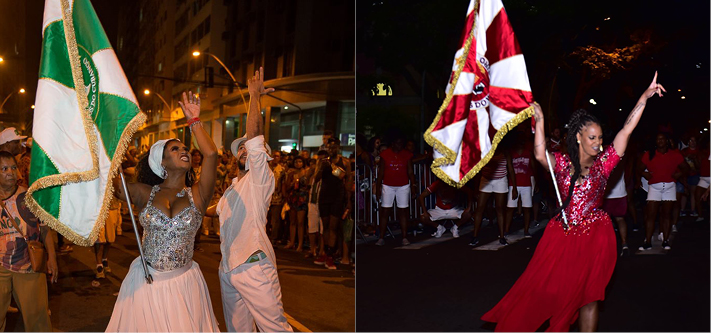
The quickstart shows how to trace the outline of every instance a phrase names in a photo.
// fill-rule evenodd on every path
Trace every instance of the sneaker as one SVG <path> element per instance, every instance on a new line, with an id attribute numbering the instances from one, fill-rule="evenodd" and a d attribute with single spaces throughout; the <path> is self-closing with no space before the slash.
<path id="1" fill-rule="evenodd" d="M 411 244 L 406 238 L 403 238 L 402 241 L 402 246 L 407 246 Z"/>
<path id="2" fill-rule="evenodd" d="M 478 237 L 472 237 L 472 238 L 468 245 L 473 246 L 477 246 L 479 244 L 479 240 Z"/>
<path id="3" fill-rule="evenodd" d="M 687 212 L 685 211 L 681 211 L 679 216 L 681 217 L 685 217 L 687 216 Z"/>
<path id="4" fill-rule="evenodd" d="M 385 243 L 384 239 L 382 238 L 381 238 L 374 244 L 378 246 L 383 246 Z"/>
<path id="5" fill-rule="evenodd" d="M 96 269 L 97 271 L 96 275 L 96 279 L 101 279 L 105 278 L 105 275 L 103 266 L 99 265 Z"/>
<path id="6" fill-rule="evenodd" d="M 646 243 L 646 242 L 641 246 L 640 245 L 639 250 L 642 251 L 651 250 L 652 248 L 652 247 L 651 243 Z"/>
<path id="7" fill-rule="evenodd" d="M 333 257 L 327 257 L 325 263 L 325 267 L 330 270 L 334 270 L 338 268 L 337 267 L 334 262 L 332 258 Z"/>
<path id="8" fill-rule="evenodd" d="M 690 216 L 695 217 L 699 216 L 697 215 L 699 214 L 695 211 L 692 211 L 690 214 Z"/>
<path id="9" fill-rule="evenodd" d="M 540 226 L 540 223 L 538 221 L 534 220 L 533 222 L 532 220 L 531 226 L 534 228 L 536 228 Z"/>
<path id="10" fill-rule="evenodd" d="M 459 229 L 457 225 L 454 225 L 450 230 L 452 234 L 453 238 L 459 238 Z"/>
<path id="11" fill-rule="evenodd" d="M 665 250 L 670 250 L 671 248 L 668 241 L 664 241 L 662 244 L 662 246 L 664 249 Z"/>
<path id="12" fill-rule="evenodd" d="M 663 241 L 664 237 L 663 231 L 662 233 L 661 231 L 658 235 L 658 239 L 659 241 Z"/>
<path id="13" fill-rule="evenodd" d="M 326 255 L 324 254 L 325 255 L 321 255 L 316 258 L 313 263 L 317 265 L 324 265 L 327 259 Z"/>
<path id="14" fill-rule="evenodd" d="M 524 238 L 532 238 L 532 235 L 528 232 L 524 232 Z"/>
<path id="15" fill-rule="evenodd" d="M 105 272 L 109 273 L 112 272 L 112 271 L 109 265 L 107 260 L 102 260 L 102 264 Z"/>
<path id="16" fill-rule="evenodd" d="M 700 216 L 694 221 L 699 222 L 704 221 L 704 218 Z"/>
<path id="17" fill-rule="evenodd" d="M 628 256 L 629 256 L 630 252 L 629 253 L 629 248 L 627 244 L 624 244 L 622 247 L 622 249 L 620 255 L 621 257 Z"/>
<path id="18" fill-rule="evenodd" d="M 632 228 L 633 233 L 634 232 L 638 232 L 640 230 L 638 225 L 634 224 Z"/>
<path id="19" fill-rule="evenodd" d="M 677 233 L 678 231 L 676 225 L 672 225 L 672 231 L 673 233 Z"/>
<path id="20" fill-rule="evenodd" d="M 437 229 L 432 235 L 433 236 L 436 238 L 440 238 L 444 233 L 446 230 L 445 226 L 439 225 L 438 224 Z"/>
<path id="21" fill-rule="evenodd" d="M 500 238 L 499 241 L 500 245 L 505 246 L 509 245 L 509 244 L 506 239 L 505 236 L 504 238 Z"/>

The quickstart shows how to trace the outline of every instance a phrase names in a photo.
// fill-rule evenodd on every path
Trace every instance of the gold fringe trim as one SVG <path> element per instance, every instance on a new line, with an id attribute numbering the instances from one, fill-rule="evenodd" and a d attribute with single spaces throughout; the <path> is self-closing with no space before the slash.
<path id="1" fill-rule="evenodd" d="M 61 0 L 63 22 L 73 78 L 80 111 L 82 116 L 82 120 L 92 158 L 93 169 L 87 171 L 47 176 L 37 180 L 29 187 L 25 202 L 31 212 L 53 229 L 57 231 L 74 243 L 81 246 L 91 246 L 95 242 L 108 214 L 108 206 L 114 191 L 111 180 L 117 173 L 120 160 L 115 156 L 122 156 L 125 152 L 132 135 L 146 121 L 146 116 L 141 112 L 135 116 L 124 130 L 111 164 L 103 205 L 97 221 L 88 238 L 82 237 L 42 208 L 32 196 L 35 191 L 54 186 L 60 186 L 68 183 L 85 182 L 96 179 L 99 175 L 98 146 L 94 123 L 87 108 L 88 103 L 83 82 L 83 75 L 78 53 L 78 46 L 75 38 L 72 14 L 67 0 Z"/>
<path id="2" fill-rule="evenodd" d="M 431 134 L 434 128 L 439 122 L 443 113 L 449 105 L 453 97 L 455 88 L 457 84 L 470 50 L 477 26 L 477 20 L 475 19 L 471 29 L 470 34 L 465 43 L 463 52 L 458 61 L 456 70 L 453 77 L 452 83 L 448 92 L 433 121 L 424 134 L 424 138 L 426 142 L 440 153 L 444 155 L 444 157 L 434 160 L 432 164 L 433 172 L 436 166 L 453 164 L 456 159 L 456 154 L 454 151 L 438 140 Z M 434 172 L 437 176 L 454 187 L 455 182 L 439 170 L 440 174 Z M 471 15 L 478 15 L 479 1 L 477 0 Z M 440 176 L 441 173 L 444 177 Z"/>
<path id="3" fill-rule="evenodd" d="M 455 152 L 433 136 L 431 134 L 434 128 L 439 122 L 443 113 L 449 105 L 454 94 L 454 90 L 457 84 L 472 45 L 478 22 L 475 18 L 470 34 L 465 43 L 463 52 L 458 61 L 457 66 L 452 83 L 444 101 L 440 107 L 434 120 L 425 133 L 424 138 L 426 142 L 444 156 L 433 161 L 431 167 L 432 172 L 439 178 L 451 186 L 460 188 L 475 176 L 491 159 L 498 145 L 503 138 L 511 129 L 519 124 L 533 115 L 533 107 L 529 107 L 521 111 L 498 130 L 493 139 L 491 148 L 487 154 L 458 182 L 449 177 L 440 167 L 446 165 L 450 165 L 455 163 L 457 156 Z M 478 15 L 479 6 L 480 2 L 477 0 L 471 15 Z"/>
<path id="4" fill-rule="evenodd" d="M 146 121 L 147 117 L 144 113 L 139 111 L 139 112 L 129 123 L 125 128 L 117 145 L 107 178 L 107 184 L 104 193 L 104 199 L 102 204 L 102 208 L 92 231 L 86 239 L 89 244 L 95 244 L 99 234 L 104 226 L 110 210 L 111 202 L 114 198 L 114 189 L 112 180 L 119 174 L 119 167 L 127 150 L 133 136 L 140 126 Z"/>

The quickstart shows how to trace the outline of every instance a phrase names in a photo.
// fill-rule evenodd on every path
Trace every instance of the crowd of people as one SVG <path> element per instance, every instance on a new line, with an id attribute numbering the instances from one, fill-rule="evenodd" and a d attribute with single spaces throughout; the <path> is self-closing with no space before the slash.
<path id="1" fill-rule="evenodd" d="M 339 265 L 355 274 L 353 206 L 355 160 L 342 155 L 340 140 L 330 131 L 324 131 L 323 144 L 314 154 L 307 150 L 286 152 L 271 149 L 264 141 L 262 122 L 249 112 L 246 136 L 234 140 L 231 146 L 218 150 L 202 128 L 199 119 L 200 100 L 190 93 L 180 103 L 199 146 L 192 150 L 177 139 L 160 140 L 151 146 L 130 146 L 125 153 L 120 167 L 129 185 L 133 210 L 149 270 L 156 287 L 147 289 L 140 258 L 135 259 L 122 285 L 108 330 L 165 330 L 176 327 L 196 331 L 218 331 L 206 285 L 199 267 L 191 258 L 194 251 L 202 252 L 201 237 L 217 236 L 221 241 L 222 258 L 220 268 L 222 299 L 229 330 L 291 331 L 284 315 L 273 247 L 302 252 L 305 258 L 328 269 L 337 269 Z M 0 132 L 0 194 L 3 194 L 1 219 L 3 227 L 0 248 L 3 258 L 0 262 L 0 306 L 11 312 L 22 312 L 25 329 L 33 331 L 52 331 L 49 315 L 47 281 L 57 282 L 60 269 L 57 264 L 57 255 L 72 252 L 74 245 L 39 221 L 24 204 L 24 196 L 28 186 L 32 141 L 11 127 Z M 117 177 L 114 181 L 115 197 L 111 203 L 108 216 L 93 247 L 95 256 L 95 285 L 111 271 L 111 246 L 124 231 L 124 220 L 130 221 L 129 208 Z M 47 254 L 46 265 L 41 268 L 30 262 L 30 245 L 42 241 Z M 266 91 L 261 80 L 250 81 L 250 110 L 259 110 L 258 98 Z M 177 285 L 190 285 L 191 293 L 183 295 L 170 304 L 157 304 L 155 300 L 182 294 L 174 290 Z M 191 313 L 181 321 L 173 313 Z"/>
<path id="2" fill-rule="evenodd" d="M 543 220 L 552 218 L 559 205 L 548 169 L 544 169 L 534 160 L 533 139 L 529 122 L 524 122 L 506 136 L 489 162 L 478 175 L 459 190 L 430 175 L 426 177 L 421 172 L 430 174 L 429 167 L 432 161 L 431 150 L 419 155 L 415 150 L 413 141 L 404 139 L 402 134 L 396 130 L 383 137 L 374 136 L 368 140 L 361 134 L 357 135 L 356 160 L 359 185 L 356 200 L 358 225 L 364 233 L 377 235 L 376 246 L 385 244 L 389 222 L 399 226 L 402 234 L 401 245 L 408 246 L 408 230 L 423 230 L 439 238 L 449 229 L 453 237 L 460 237 L 459 229 L 471 221 L 473 228 L 469 245 L 479 246 L 481 225 L 495 226 L 500 245 L 508 245 L 507 237 L 511 232 L 512 221 L 523 222 L 515 229 L 523 229 L 524 238 L 532 237 L 528 228 L 538 226 Z M 659 124 L 656 136 L 641 133 L 630 139 L 626 155 L 615 169 L 606 188 L 603 208 L 614 219 L 620 239 L 620 256 L 631 255 L 628 243 L 629 232 L 644 229 L 641 251 L 651 250 L 651 238 L 656 232 L 664 250 L 671 250 L 670 236 L 676 232 L 680 217 L 691 217 L 699 222 L 708 216 L 708 205 L 702 198 L 709 188 L 709 137 L 692 129 L 678 134 L 669 125 Z M 546 133 L 546 149 L 552 153 L 567 150 L 568 128 L 554 128 Z M 605 130 L 603 148 L 611 143 L 613 132 Z M 398 212 L 392 212 L 396 202 Z M 638 219 L 638 209 L 643 213 Z M 433 194 L 433 200 L 425 200 Z"/>

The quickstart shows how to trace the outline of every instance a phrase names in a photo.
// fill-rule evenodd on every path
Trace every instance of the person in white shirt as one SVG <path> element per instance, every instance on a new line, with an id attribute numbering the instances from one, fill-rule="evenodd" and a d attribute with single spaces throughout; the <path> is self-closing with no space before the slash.
<path id="1" fill-rule="evenodd" d="M 248 82 L 250 103 L 246 126 L 246 135 L 233 141 L 231 145 L 232 154 L 237 157 L 239 173 L 216 205 L 208 213 L 219 214 L 222 258 L 219 271 L 224 316 L 228 331 L 246 332 L 259 330 L 263 332 L 289 332 L 293 331 L 284 314 L 280 284 L 278 278 L 274 251 L 266 232 L 267 214 L 272 194 L 275 188 L 275 177 L 268 165 L 270 149 L 265 143 L 263 133 L 264 126 L 260 111 L 260 96 L 275 90 L 263 88 L 263 68 L 260 68 Z"/>

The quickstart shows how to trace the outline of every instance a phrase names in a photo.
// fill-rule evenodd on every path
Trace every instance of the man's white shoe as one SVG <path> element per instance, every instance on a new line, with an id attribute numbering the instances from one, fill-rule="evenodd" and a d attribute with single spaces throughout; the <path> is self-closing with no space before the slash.
<path id="1" fill-rule="evenodd" d="M 432 235 L 436 238 L 440 238 L 443 235 L 446 230 L 446 228 L 444 226 L 440 225 L 438 225 L 436 232 Z"/>
<path id="2" fill-rule="evenodd" d="M 450 230 L 452 234 L 453 238 L 458 238 L 460 236 L 459 233 L 458 226 L 455 224 L 456 225 L 452 226 L 451 230 Z"/>

